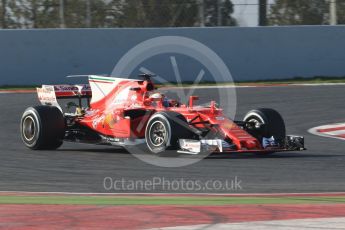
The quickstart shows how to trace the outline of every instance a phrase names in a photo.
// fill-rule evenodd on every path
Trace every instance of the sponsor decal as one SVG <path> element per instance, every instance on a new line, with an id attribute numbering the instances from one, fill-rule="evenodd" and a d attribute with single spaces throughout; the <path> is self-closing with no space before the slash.
<path id="1" fill-rule="evenodd" d="M 262 144 L 262 145 L 264 148 L 276 146 L 275 138 L 272 136 L 271 138 L 267 138 L 263 137 Z M 256 144 L 254 143 L 256 142 L 252 143 L 252 144 Z"/>
<path id="2" fill-rule="evenodd" d="M 119 119 L 118 115 L 115 120 L 115 117 L 114 119 L 113 113 L 110 113 L 106 115 L 104 121 L 104 125 L 108 125 L 111 129 L 113 129 L 115 124 L 116 124 Z"/>
<path id="3" fill-rule="evenodd" d="M 99 123 L 104 121 L 105 116 L 103 115 L 99 116 L 99 117 L 94 119 L 92 123 L 94 129 L 96 129 Z"/>
<path id="4" fill-rule="evenodd" d="M 37 92 L 39 101 L 43 104 L 50 105 L 56 105 L 57 103 L 56 97 L 55 93 L 54 88 L 53 86 L 45 86 L 41 88 L 37 88 Z"/>
<path id="5" fill-rule="evenodd" d="M 216 120 L 221 121 L 225 120 L 225 118 L 220 116 L 218 116 L 217 115 Z"/>

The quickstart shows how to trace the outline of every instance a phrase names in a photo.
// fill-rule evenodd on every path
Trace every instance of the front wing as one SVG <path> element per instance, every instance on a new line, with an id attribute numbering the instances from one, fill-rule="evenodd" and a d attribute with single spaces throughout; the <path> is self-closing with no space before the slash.
<path id="1" fill-rule="evenodd" d="M 286 137 L 284 146 L 278 146 L 274 145 L 259 149 L 236 149 L 236 146 L 228 143 L 223 140 L 219 139 L 193 140 L 187 139 L 180 139 L 179 142 L 180 148 L 179 153 L 182 153 L 195 155 L 203 153 L 209 153 L 213 152 L 224 153 L 269 153 L 273 152 L 296 151 L 300 151 L 305 150 L 304 143 L 304 137 L 290 135 Z"/>

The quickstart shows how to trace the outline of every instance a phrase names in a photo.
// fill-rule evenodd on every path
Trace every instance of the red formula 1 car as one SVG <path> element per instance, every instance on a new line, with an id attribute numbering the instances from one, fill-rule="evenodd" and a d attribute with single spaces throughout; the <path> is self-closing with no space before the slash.
<path id="1" fill-rule="evenodd" d="M 89 76 L 89 85 L 59 85 L 51 86 L 45 85 L 37 89 L 39 99 L 42 105 L 28 108 L 24 113 L 21 120 L 21 136 L 23 141 L 28 148 L 36 150 L 47 149 L 55 149 L 61 146 L 64 141 L 123 146 L 145 146 L 148 152 L 156 154 L 163 154 L 169 150 L 189 154 L 198 154 L 206 152 L 241 152 L 264 153 L 304 150 L 304 138 L 299 136 L 286 136 L 284 122 L 279 113 L 272 109 L 258 109 L 250 111 L 245 117 L 243 121 L 232 121 L 226 117 L 213 100 L 208 107 L 195 106 L 196 96 L 190 96 L 188 105 L 167 98 L 156 90 L 150 75 L 142 75 L 143 80 L 126 79 L 98 76 Z M 70 101 L 67 105 L 69 112 L 64 112 L 56 99 L 77 99 L 77 103 Z"/>

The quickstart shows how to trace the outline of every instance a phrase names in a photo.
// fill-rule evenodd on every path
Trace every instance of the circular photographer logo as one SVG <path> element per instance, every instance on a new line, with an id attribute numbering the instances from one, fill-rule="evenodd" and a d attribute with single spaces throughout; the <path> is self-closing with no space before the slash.
<path id="1" fill-rule="evenodd" d="M 233 119 L 236 112 L 236 92 L 234 87 L 224 87 L 224 83 L 232 83 L 233 79 L 228 68 L 221 58 L 212 49 L 197 41 L 189 38 L 178 36 L 161 36 L 144 41 L 131 49 L 122 57 L 113 70 L 112 76 L 125 78 L 142 74 L 152 75 L 152 81 L 160 86 L 158 91 L 150 92 L 152 97 L 156 97 L 160 96 L 165 98 L 172 99 L 180 105 L 185 103 L 188 106 L 190 96 L 199 96 L 199 101 L 194 101 L 194 106 L 200 108 L 204 107 L 210 108 L 215 105 L 223 109 L 224 116 Z M 133 145 L 125 145 L 126 149 L 137 158 L 145 162 L 156 166 L 165 167 L 181 167 L 195 163 L 208 156 L 212 151 L 205 151 L 199 154 L 192 154 L 171 149 L 158 154 L 153 154 L 146 142 L 143 136 L 134 139 Z M 169 118 L 174 124 L 165 129 L 163 123 L 159 119 L 150 126 L 150 130 L 146 132 L 152 140 L 151 147 L 160 142 L 167 135 L 173 135 L 178 136 L 181 129 L 188 122 L 193 126 L 192 121 L 183 120 L 177 116 Z M 143 133 L 142 130 L 146 128 L 148 120 L 143 119 L 130 128 L 136 133 Z M 199 129 L 198 136 L 202 135 L 203 140 L 221 139 L 221 135 L 215 137 L 214 132 L 206 132 L 203 135 Z M 206 86 L 204 82 L 212 82 L 212 86 Z M 147 111 L 146 116 L 151 117 L 152 111 Z M 178 87 L 187 82 L 189 87 Z M 130 98 L 135 102 L 138 98 Z M 215 101 L 216 104 L 211 105 L 211 101 Z"/>

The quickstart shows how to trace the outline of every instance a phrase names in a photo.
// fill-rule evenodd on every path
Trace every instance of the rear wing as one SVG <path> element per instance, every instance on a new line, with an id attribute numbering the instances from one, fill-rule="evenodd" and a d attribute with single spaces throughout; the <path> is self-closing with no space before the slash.
<path id="1" fill-rule="evenodd" d="M 39 101 L 44 105 L 50 105 L 55 106 L 60 108 L 59 103 L 58 105 L 57 99 L 70 98 L 88 98 L 88 99 L 92 97 L 92 92 L 90 86 L 86 84 L 80 84 L 76 85 L 44 85 L 40 88 L 37 88 L 37 92 Z"/>

